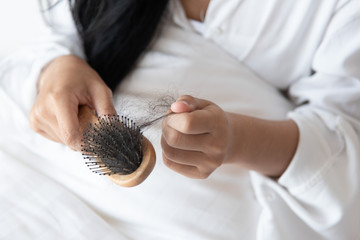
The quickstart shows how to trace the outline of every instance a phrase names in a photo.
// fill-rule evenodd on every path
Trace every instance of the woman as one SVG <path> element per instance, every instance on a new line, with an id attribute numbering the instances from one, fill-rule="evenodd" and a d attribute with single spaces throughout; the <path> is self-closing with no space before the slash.
<path id="1" fill-rule="evenodd" d="M 223 51 L 248 67 L 264 80 L 280 90 L 286 90 L 290 98 L 297 107 L 288 112 L 286 119 L 270 120 L 239 113 L 230 113 L 211 101 L 194 96 L 184 95 L 171 105 L 171 110 L 176 113 L 164 119 L 162 126 L 161 146 L 163 162 L 168 168 L 189 178 L 205 179 L 214 174 L 225 165 L 255 172 L 250 181 L 253 190 L 243 190 L 249 195 L 254 191 L 261 210 L 257 208 L 246 216 L 251 216 L 252 227 L 240 226 L 239 234 L 249 231 L 244 239 L 307 239 L 357 239 L 360 235 L 352 221 L 359 223 L 359 186 L 360 90 L 360 73 L 357 66 L 360 59 L 360 5 L 359 1 L 301 1 L 264 3 L 259 1 L 181 1 L 171 0 L 158 3 L 123 1 L 76 1 L 73 6 L 73 14 L 84 49 L 84 57 L 81 50 L 57 56 L 43 68 L 38 80 L 38 93 L 30 114 L 30 124 L 34 130 L 49 139 L 66 145 L 75 150 L 79 150 L 81 135 L 79 131 L 78 108 L 82 104 L 94 108 L 99 115 L 116 113 L 112 95 L 119 83 L 134 67 L 138 61 L 168 29 L 167 25 L 174 25 L 185 34 L 189 31 L 221 47 Z M 229 235 L 214 236 L 209 229 L 203 231 L 203 235 L 182 235 L 188 237 L 210 239 L 236 239 L 236 231 L 229 227 Z M 269 191 L 275 203 L 265 197 Z"/>
<path id="2" fill-rule="evenodd" d="M 184 115 L 186 119 L 178 119 L 174 121 L 179 115 L 167 118 L 164 122 L 162 145 L 164 152 L 164 163 L 172 169 L 186 176 L 196 178 L 205 178 L 219 166 L 223 163 L 241 164 L 244 168 L 256 171 L 275 178 L 281 176 L 287 167 L 294 154 L 298 139 L 298 130 L 296 124 L 291 120 L 276 122 L 269 122 L 238 115 L 224 113 L 220 108 L 209 102 L 189 97 L 184 97 L 172 106 L 172 111 L 177 113 L 186 112 L 194 113 Z M 34 130 L 52 140 L 61 142 L 75 149 L 79 150 L 81 135 L 78 131 L 79 127 L 77 116 L 78 105 L 88 105 L 94 107 L 100 115 L 116 113 L 113 105 L 111 92 L 97 74 L 81 60 L 71 56 L 59 57 L 45 69 L 39 81 L 39 94 L 31 115 L 32 119 L 31 123 Z M 187 15 L 195 20 L 200 21 L 200 15 L 206 11 L 209 1 L 183 1 Z M 107 61 L 90 46 L 87 54 L 96 59 L 88 61 L 96 66 L 97 62 Z M 92 43 L 86 43 L 97 36 L 86 36 L 87 32 L 83 29 L 84 44 L 97 44 L 96 40 Z M 113 60 L 114 56 L 107 56 L 108 62 L 130 62 L 135 60 L 120 61 L 123 59 Z M 55 111 L 53 101 L 60 103 Z M 176 159 L 170 159 L 169 154 L 176 155 Z M 109 67 L 101 71 L 113 72 Z M 187 121 L 194 123 L 188 127 Z M 62 71 L 55 73 L 53 68 Z M 130 55 L 120 53 L 122 57 Z M 76 81 L 73 80 L 73 73 L 76 77 Z M 104 76 L 105 79 L 111 79 L 111 77 Z M 184 126 L 178 125 L 185 121 Z M 121 75 L 116 77 L 121 80 Z M 248 129 L 245 133 L 242 129 Z M 246 146 L 240 142 L 246 142 Z M 259 152 L 255 149 L 263 149 Z M 120 35 L 112 32 L 116 36 Z"/>

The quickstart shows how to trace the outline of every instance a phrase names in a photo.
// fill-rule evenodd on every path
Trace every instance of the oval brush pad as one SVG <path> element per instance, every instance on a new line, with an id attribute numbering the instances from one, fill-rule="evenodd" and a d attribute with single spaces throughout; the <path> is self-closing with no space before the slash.
<path id="1" fill-rule="evenodd" d="M 95 173 L 108 176 L 112 181 L 121 186 L 130 187 L 138 185 L 146 179 L 153 169 L 156 160 L 155 151 L 152 145 L 143 135 L 139 127 L 133 121 L 126 117 L 121 117 L 117 115 L 109 115 L 96 117 L 95 112 L 88 107 L 82 106 L 79 111 L 79 118 L 82 132 L 83 132 L 81 151 L 88 167 Z"/>

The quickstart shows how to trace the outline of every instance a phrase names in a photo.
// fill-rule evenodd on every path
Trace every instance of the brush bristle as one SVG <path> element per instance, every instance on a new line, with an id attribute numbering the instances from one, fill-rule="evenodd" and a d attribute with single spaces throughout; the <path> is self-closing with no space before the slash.
<path id="1" fill-rule="evenodd" d="M 122 175 L 130 174 L 136 170 L 141 164 L 143 154 L 142 151 L 142 138 L 143 136 L 140 130 L 133 121 L 126 117 L 120 117 L 116 115 L 110 115 L 98 118 L 98 122 L 90 125 L 87 130 L 83 135 L 82 141 L 83 143 L 81 150 L 87 165 L 93 172 L 103 175 L 119 174 Z"/>

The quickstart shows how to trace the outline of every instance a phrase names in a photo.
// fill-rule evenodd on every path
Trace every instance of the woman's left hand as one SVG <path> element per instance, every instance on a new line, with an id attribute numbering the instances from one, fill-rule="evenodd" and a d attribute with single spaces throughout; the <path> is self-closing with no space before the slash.
<path id="1" fill-rule="evenodd" d="M 162 126 L 162 135 L 161 144 L 163 152 L 163 160 L 166 166 L 175 171 L 190 178 L 197 178 L 202 179 L 206 178 L 227 159 L 229 152 L 229 148 L 231 139 L 231 130 L 229 118 L 225 112 L 218 106 L 211 102 L 186 95 L 179 98 L 176 102 L 171 105 L 171 111 L 175 113 L 170 115 L 164 119 Z"/>

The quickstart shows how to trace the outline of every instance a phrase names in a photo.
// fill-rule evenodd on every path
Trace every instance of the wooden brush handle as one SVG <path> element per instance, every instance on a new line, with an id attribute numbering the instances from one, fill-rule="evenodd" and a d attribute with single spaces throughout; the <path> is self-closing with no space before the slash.
<path id="1" fill-rule="evenodd" d="M 138 185 L 144 181 L 149 175 L 152 171 L 154 167 L 156 160 L 156 156 L 155 151 L 153 146 L 147 138 L 143 137 L 142 143 L 143 151 L 143 158 L 141 163 L 137 170 L 136 170 L 132 173 L 127 175 L 123 175 L 117 174 L 107 175 L 111 180 L 112 181 L 117 184 L 124 187 L 132 187 Z"/>
<path id="2" fill-rule="evenodd" d="M 107 175 L 110 179 L 112 181 L 118 185 L 125 187 L 132 187 L 138 185 L 144 181 L 149 175 L 152 171 L 154 167 L 156 160 L 156 156 L 155 151 L 153 146 L 149 140 L 143 136 L 142 139 L 143 158 L 141 164 L 133 173 L 125 175 L 115 174 Z M 87 130 L 89 125 L 97 122 L 98 120 L 94 110 L 84 105 L 79 107 L 79 113 L 80 129 L 83 134 Z"/>

